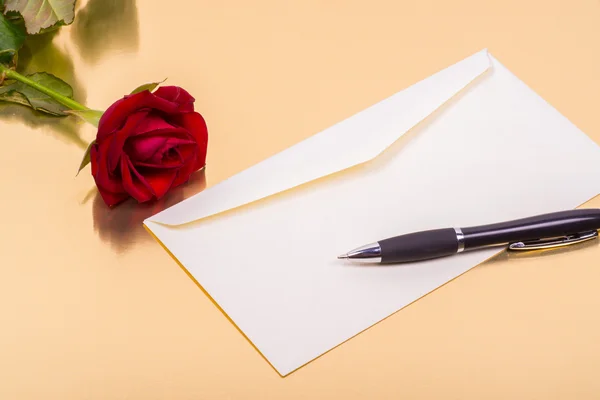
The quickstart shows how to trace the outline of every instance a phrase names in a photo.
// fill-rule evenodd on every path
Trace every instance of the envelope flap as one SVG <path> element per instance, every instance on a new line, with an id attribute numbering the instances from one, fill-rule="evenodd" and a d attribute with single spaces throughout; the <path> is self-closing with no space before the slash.
<path id="1" fill-rule="evenodd" d="M 244 205 L 371 160 L 386 149 L 414 126 L 423 120 L 455 95 L 490 67 L 490 60 L 485 49 L 395 94 L 279 153 L 186 200 L 145 220 L 168 225 L 179 225 L 191 222 Z"/>

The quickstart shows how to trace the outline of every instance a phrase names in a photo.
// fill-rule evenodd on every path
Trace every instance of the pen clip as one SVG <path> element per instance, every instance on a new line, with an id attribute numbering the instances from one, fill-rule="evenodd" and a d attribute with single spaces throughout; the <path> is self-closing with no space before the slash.
<path id="1" fill-rule="evenodd" d="M 598 237 L 598 231 L 594 230 L 595 231 L 589 231 L 567 235 L 559 237 L 550 238 L 527 241 L 514 242 L 509 244 L 508 249 L 515 251 L 524 251 L 553 248 L 565 246 L 579 243 L 594 239 Z"/>

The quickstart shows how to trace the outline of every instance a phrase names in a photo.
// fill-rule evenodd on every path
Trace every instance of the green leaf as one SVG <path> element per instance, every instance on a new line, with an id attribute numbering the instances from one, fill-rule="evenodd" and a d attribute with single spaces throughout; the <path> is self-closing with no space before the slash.
<path id="1" fill-rule="evenodd" d="M 0 62 L 6 64 L 10 64 L 20 48 L 21 48 L 24 42 L 26 35 L 23 27 L 12 22 L 0 13 Z"/>
<path id="2" fill-rule="evenodd" d="M 95 110 L 69 110 L 65 111 L 65 113 L 80 117 L 80 118 L 98 128 L 99 121 L 103 114 L 103 111 Z"/>
<path id="3" fill-rule="evenodd" d="M 162 80 L 164 81 L 159 82 L 149 83 L 142 85 L 135 89 L 131 92 L 132 95 L 138 93 L 142 92 L 146 90 L 150 91 L 151 92 L 158 87 L 158 86 L 166 81 L 166 79 Z"/>
<path id="4" fill-rule="evenodd" d="M 20 82 L 15 82 L 0 88 L 0 101 L 4 101 L 16 103 L 31 107 L 35 110 L 58 116 L 65 116 L 67 108 L 49 96 L 27 85 Z M 36 73 L 26 76 L 30 79 L 68 98 L 73 98 L 73 91 L 70 85 L 53 75 L 46 73 Z"/>
<path id="5" fill-rule="evenodd" d="M 78 175 L 85 166 L 91 162 L 91 156 L 90 154 L 92 146 L 96 143 L 94 139 L 89 145 L 86 150 L 85 152 L 79 168 L 77 174 Z"/>
<path id="6" fill-rule="evenodd" d="M 72 23 L 74 19 L 76 0 L 5 0 L 5 11 L 15 11 L 20 13 L 23 17 L 28 34 L 36 34 L 43 30 L 57 25 L 67 25 Z"/>
<path id="7" fill-rule="evenodd" d="M 23 105 L 28 107 L 32 107 L 30 102 L 28 101 L 27 97 L 20 93 L 15 91 L 12 91 L 0 96 L 0 100 L 4 101 L 18 104 Z"/>

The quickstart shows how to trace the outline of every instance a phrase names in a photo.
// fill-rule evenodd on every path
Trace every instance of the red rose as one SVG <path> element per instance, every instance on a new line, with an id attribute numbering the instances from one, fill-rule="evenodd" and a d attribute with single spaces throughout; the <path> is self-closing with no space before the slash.
<path id="1" fill-rule="evenodd" d="M 153 93 L 147 90 L 136 94 L 126 96 L 115 103 L 104 113 L 100 120 L 96 140 L 90 151 L 92 173 L 100 194 L 107 205 L 113 206 L 131 197 L 135 198 L 139 203 L 162 198 L 170 189 L 187 182 L 191 174 L 205 166 L 208 136 L 206 123 L 201 115 L 194 111 L 194 98 L 182 88 L 171 86 L 161 87 Z"/>

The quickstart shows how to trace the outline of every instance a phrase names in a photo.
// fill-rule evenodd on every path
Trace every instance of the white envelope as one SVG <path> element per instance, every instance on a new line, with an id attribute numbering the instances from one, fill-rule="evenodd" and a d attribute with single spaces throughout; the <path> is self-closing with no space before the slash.
<path id="1" fill-rule="evenodd" d="M 336 259 L 337 255 L 369 242 L 418 230 L 483 224 L 575 208 L 600 193 L 600 149 L 596 144 L 484 50 L 457 63 L 201 193 L 147 219 L 144 224 L 196 280 L 279 373 L 284 376 L 501 251 L 497 249 L 470 252 L 431 261 L 393 266 L 359 266 Z"/>

